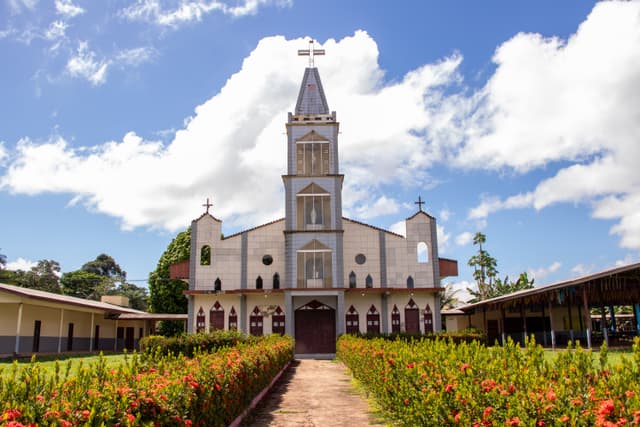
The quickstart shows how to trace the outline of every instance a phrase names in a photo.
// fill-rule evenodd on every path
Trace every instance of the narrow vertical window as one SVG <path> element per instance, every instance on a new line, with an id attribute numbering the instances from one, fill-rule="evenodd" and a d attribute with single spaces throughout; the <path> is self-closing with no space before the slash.
<path id="1" fill-rule="evenodd" d="M 203 332 L 205 329 L 206 322 L 205 321 L 205 313 L 202 307 L 200 307 L 196 317 L 196 332 Z"/>
<path id="2" fill-rule="evenodd" d="M 200 265 L 211 265 L 211 248 L 209 245 L 205 245 L 201 248 L 200 259 Z"/>
<path id="3" fill-rule="evenodd" d="M 352 270 L 351 273 L 349 275 L 349 288 L 356 288 L 356 275 Z"/>
<path id="4" fill-rule="evenodd" d="M 372 275 L 367 275 L 365 282 L 366 288 L 372 288 L 373 286 L 373 280 L 371 276 Z"/>
<path id="5" fill-rule="evenodd" d="M 407 288 L 412 289 L 410 288 L 414 288 L 414 280 L 411 275 L 407 279 Z"/>
<path id="6" fill-rule="evenodd" d="M 217 291 L 221 291 L 221 280 L 218 278 L 217 278 L 214 283 L 214 290 Z"/>
<path id="7" fill-rule="evenodd" d="M 417 259 L 418 263 L 428 263 L 428 247 L 426 243 L 424 242 L 419 242 L 417 246 Z"/>
<path id="8" fill-rule="evenodd" d="M 261 276 L 258 276 L 256 280 L 256 289 L 263 289 L 263 278 L 262 280 Z"/>
<path id="9" fill-rule="evenodd" d="M 275 273 L 273 277 L 273 289 L 279 289 L 280 287 L 280 278 L 278 273 Z"/>

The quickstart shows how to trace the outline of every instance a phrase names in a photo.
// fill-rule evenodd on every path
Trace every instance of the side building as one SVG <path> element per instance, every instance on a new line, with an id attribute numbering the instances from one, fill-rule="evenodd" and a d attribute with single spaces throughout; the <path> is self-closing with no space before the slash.
<path id="1" fill-rule="evenodd" d="M 342 216 L 342 188 L 344 177 L 339 170 L 338 142 L 339 126 L 335 112 L 330 112 L 317 67 L 305 69 L 294 113 L 289 113 L 287 123 L 287 173 L 282 176 L 285 192 L 285 218 L 222 238 L 222 222 L 207 212 L 192 222 L 190 261 L 172 267 L 172 277 L 187 280 L 190 288 L 185 292 L 189 302 L 188 330 L 192 332 L 219 329 L 237 329 L 249 334 L 287 333 L 296 338 L 296 354 L 317 355 L 335 353 L 336 336 L 346 333 L 380 333 L 403 332 L 422 334 L 441 330 L 439 292 L 444 291 L 439 282 L 443 276 L 457 275 L 457 261 L 438 258 L 436 219 L 421 209 L 405 221 L 407 237 Z"/>

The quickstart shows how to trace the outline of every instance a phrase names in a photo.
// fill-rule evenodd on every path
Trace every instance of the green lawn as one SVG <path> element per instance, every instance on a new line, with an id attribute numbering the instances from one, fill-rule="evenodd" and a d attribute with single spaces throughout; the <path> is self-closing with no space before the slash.
<path id="1" fill-rule="evenodd" d="M 55 375 L 56 364 L 58 364 L 60 375 L 65 375 L 68 368 L 70 377 L 75 375 L 81 365 L 87 366 L 99 362 L 100 355 L 85 355 L 67 356 L 61 355 L 59 356 L 49 356 L 37 358 L 35 362 L 39 364 L 41 369 L 48 375 Z M 31 361 L 27 359 L 21 359 L 15 362 L 13 361 L 0 361 L 0 376 L 7 378 L 13 375 L 14 368 L 18 372 L 26 366 L 30 365 Z M 131 355 L 120 354 L 110 355 L 103 355 L 107 368 L 115 368 L 125 361 L 125 356 L 130 358 Z"/>
<path id="2" fill-rule="evenodd" d="M 621 364 L 623 356 L 625 356 L 628 364 L 632 360 L 633 354 L 631 348 L 627 349 L 622 349 L 608 350 L 608 363 L 609 367 L 613 367 Z M 562 352 L 567 351 L 566 349 L 559 349 L 553 350 L 549 349 L 545 349 L 545 359 L 550 362 L 552 362 L 556 360 L 558 354 Z M 599 350 L 592 350 L 594 367 L 599 368 Z"/>

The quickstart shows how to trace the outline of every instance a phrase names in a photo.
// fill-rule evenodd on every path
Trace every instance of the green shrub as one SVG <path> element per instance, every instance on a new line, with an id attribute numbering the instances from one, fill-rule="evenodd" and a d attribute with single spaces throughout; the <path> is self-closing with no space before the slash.
<path id="1" fill-rule="evenodd" d="M 252 341 L 259 339 L 258 337 L 248 336 L 236 331 L 227 331 L 219 330 L 210 333 L 184 334 L 172 337 L 156 336 L 148 336 L 141 339 L 140 344 L 141 353 L 147 356 L 165 356 L 171 354 L 176 355 L 181 354 L 192 358 L 195 354 L 212 352 L 224 347 L 233 346 L 243 342 Z"/>

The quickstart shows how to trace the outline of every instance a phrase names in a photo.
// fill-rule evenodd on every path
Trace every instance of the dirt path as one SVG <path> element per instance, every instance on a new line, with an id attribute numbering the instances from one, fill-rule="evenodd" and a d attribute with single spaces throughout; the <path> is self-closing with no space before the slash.
<path id="1" fill-rule="evenodd" d="M 383 426 L 370 411 L 367 401 L 353 388 L 350 377 L 342 363 L 328 360 L 296 360 L 265 398 L 247 419 L 244 425 L 262 427 L 268 426 L 275 427 L 347 426 L 351 427 L 368 426 Z"/>

